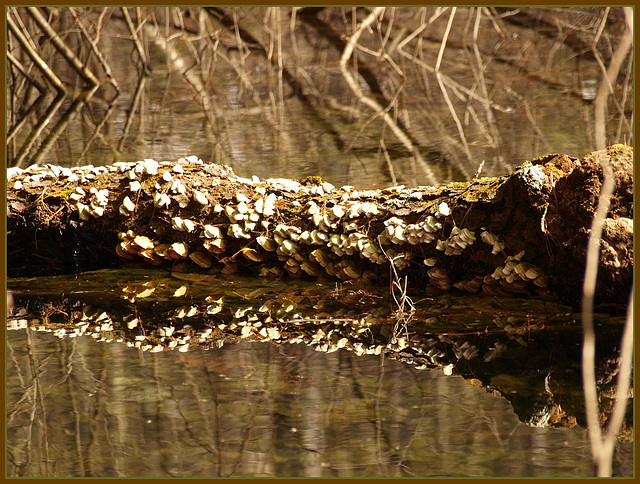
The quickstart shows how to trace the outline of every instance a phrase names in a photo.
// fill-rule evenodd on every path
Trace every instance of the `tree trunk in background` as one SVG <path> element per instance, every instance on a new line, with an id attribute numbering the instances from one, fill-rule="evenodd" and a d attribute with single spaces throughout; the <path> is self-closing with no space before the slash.
<path id="1" fill-rule="evenodd" d="M 597 158 L 605 153 L 590 153 L 580 161 L 568 155 L 550 154 L 522 164 L 512 175 L 433 187 L 393 187 L 381 190 L 356 190 L 350 187 L 336 188 L 314 176 L 304 180 L 240 178 L 227 166 L 201 163 L 195 156 L 171 162 L 118 163 L 105 167 L 62 168 L 49 165 L 9 171 L 7 196 L 8 270 L 10 276 L 35 276 L 112 267 L 125 262 L 173 266 L 176 270 L 239 271 L 270 277 L 314 277 L 367 284 L 407 276 L 410 287 L 423 287 L 429 292 L 456 290 L 499 296 L 519 294 L 556 298 L 576 306 L 580 299 L 587 241 L 603 175 Z M 625 306 L 633 271 L 633 150 L 617 144 L 607 150 L 616 174 L 616 189 L 602 240 L 597 302 Z"/>

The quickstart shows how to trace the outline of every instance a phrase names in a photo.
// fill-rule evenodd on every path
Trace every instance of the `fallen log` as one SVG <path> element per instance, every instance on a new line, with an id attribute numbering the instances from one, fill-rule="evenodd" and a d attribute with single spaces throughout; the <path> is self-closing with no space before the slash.
<path id="1" fill-rule="evenodd" d="M 8 275 L 27 276 L 76 272 L 138 262 L 223 273 L 248 272 L 267 277 L 313 277 L 361 283 L 374 283 L 407 277 L 410 285 L 434 292 L 454 290 L 498 296 L 527 295 L 560 300 L 576 306 L 580 299 L 587 242 L 602 180 L 599 156 L 608 155 L 616 176 L 616 188 L 605 225 L 601 248 L 596 303 L 626 306 L 633 273 L 633 149 L 616 144 L 604 152 L 591 152 L 581 160 L 565 154 L 551 154 L 524 163 L 508 176 L 482 179 L 436 187 L 392 187 L 380 190 L 357 190 L 348 186 L 337 188 L 315 176 L 303 180 L 242 178 L 225 165 L 207 164 L 193 156 L 170 162 L 143 161 L 99 167 L 64 168 L 50 165 L 8 170 L 7 213 Z"/>

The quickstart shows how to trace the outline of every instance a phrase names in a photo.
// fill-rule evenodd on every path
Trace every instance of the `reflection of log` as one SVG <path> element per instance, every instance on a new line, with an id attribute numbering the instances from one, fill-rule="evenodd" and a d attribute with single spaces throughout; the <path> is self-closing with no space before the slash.
<path id="1" fill-rule="evenodd" d="M 9 281 L 14 302 L 7 319 L 7 329 L 48 331 L 61 338 L 91 337 L 98 341 L 115 341 L 150 352 L 187 351 L 217 348 L 240 341 L 277 343 L 282 351 L 291 343 L 300 343 L 321 352 L 347 351 L 357 355 L 382 355 L 418 368 L 440 368 L 447 374 L 461 375 L 471 383 L 499 393 L 512 404 L 519 418 L 530 425 L 556 427 L 585 426 L 584 403 L 579 367 L 583 333 L 574 325 L 568 307 L 545 301 L 515 299 L 497 300 L 471 295 L 446 295 L 416 303 L 416 313 L 403 329 L 394 334 L 394 313 L 387 287 L 343 288 L 336 295 L 331 284 L 301 283 L 294 285 L 276 281 L 262 282 L 254 278 L 230 277 L 142 270 L 107 270 L 75 275 Z M 601 423 L 605 423 L 610 416 L 619 370 L 618 350 L 623 317 L 601 314 L 595 316 L 599 328 L 596 370 Z M 633 441 L 633 405 L 629 405 L 619 441 Z"/>
<path id="2" fill-rule="evenodd" d="M 202 164 L 196 157 L 159 164 L 152 160 L 95 168 L 64 169 L 48 166 L 10 174 L 7 215 L 9 274 L 47 274 L 110 266 L 123 259 L 161 264 L 182 262 L 231 273 L 242 269 L 263 275 L 302 277 L 314 276 L 366 282 L 389 276 L 390 259 L 401 276 L 407 274 L 413 286 L 438 291 L 450 288 L 493 295 L 534 294 L 546 297 L 557 295 L 575 305 L 580 294 L 587 237 L 600 185 L 597 155 L 592 152 L 581 161 L 566 155 L 548 155 L 523 164 L 511 176 L 431 187 L 354 190 L 348 187 L 336 188 L 312 176 L 302 182 L 280 179 L 266 180 L 239 178 L 227 166 Z M 617 185 L 603 239 L 598 293 L 599 301 L 625 305 L 631 283 L 633 261 L 632 244 L 632 148 L 616 144 L 607 150 L 616 171 Z"/>

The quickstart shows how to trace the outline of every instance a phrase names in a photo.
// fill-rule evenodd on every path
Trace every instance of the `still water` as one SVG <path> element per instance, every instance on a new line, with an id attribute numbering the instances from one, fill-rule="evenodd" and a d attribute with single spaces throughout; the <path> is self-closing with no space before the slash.
<path id="1" fill-rule="evenodd" d="M 432 369 L 418 370 L 380 355 L 357 356 L 343 349 L 329 354 L 315 351 L 305 345 L 243 342 L 205 351 L 146 353 L 117 342 L 97 342 L 86 336 L 62 340 L 50 334 L 27 329 L 8 332 L 7 351 L 8 448 L 7 472 L 10 477 L 124 476 L 133 477 L 271 477 L 304 476 L 308 477 L 403 476 L 435 477 L 464 476 L 581 477 L 593 475 L 587 433 L 578 427 L 564 430 L 530 427 L 520 422 L 507 401 L 463 380 Z M 632 452 L 630 443 L 620 449 L 626 476 L 631 470 Z"/>

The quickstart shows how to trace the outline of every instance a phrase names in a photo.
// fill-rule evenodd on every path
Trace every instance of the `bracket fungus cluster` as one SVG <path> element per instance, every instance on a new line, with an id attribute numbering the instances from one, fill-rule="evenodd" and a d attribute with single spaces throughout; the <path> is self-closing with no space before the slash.
<path id="1" fill-rule="evenodd" d="M 135 163 L 121 162 L 105 167 L 62 168 L 49 165 L 9 170 L 8 219 L 10 236 L 24 234 L 35 225 L 52 235 L 63 247 L 70 237 L 76 247 L 79 234 L 94 234 L 93 240 L 121 259 L 145 261 L 154 264 L 186 262 L 203 269 L 232 273 L 243 270 L 264 276 L 319 277 L 366 282 L 389 276 L 391 263 L 399 276 L 408 275 L 415 284 L 437 290 L 458 290 L 499 295 L 522 293 L 549 297 L 564 288 L 553 280 L 562 267 L 554 264 L 555 252 L 562 253 L 565 234 L 549 231 L 561 201 L 554 191 L 557 181 L 567 177 L 581 163 L 567 155 L 552 155 L 523 164 L 509 177 L 489 178 L 437 187 L 392 187 L 381 190 L 355 190 L 351 185 L 338 188 L 313 176 L 304 181 L 277 178 L 239 177 L 227 166 L 205 163 L 193 155 L 174 162 L 146 159 Z M 24 250 L 40 251 L 35 257 L 54 257 L 28 244 Z"/>

